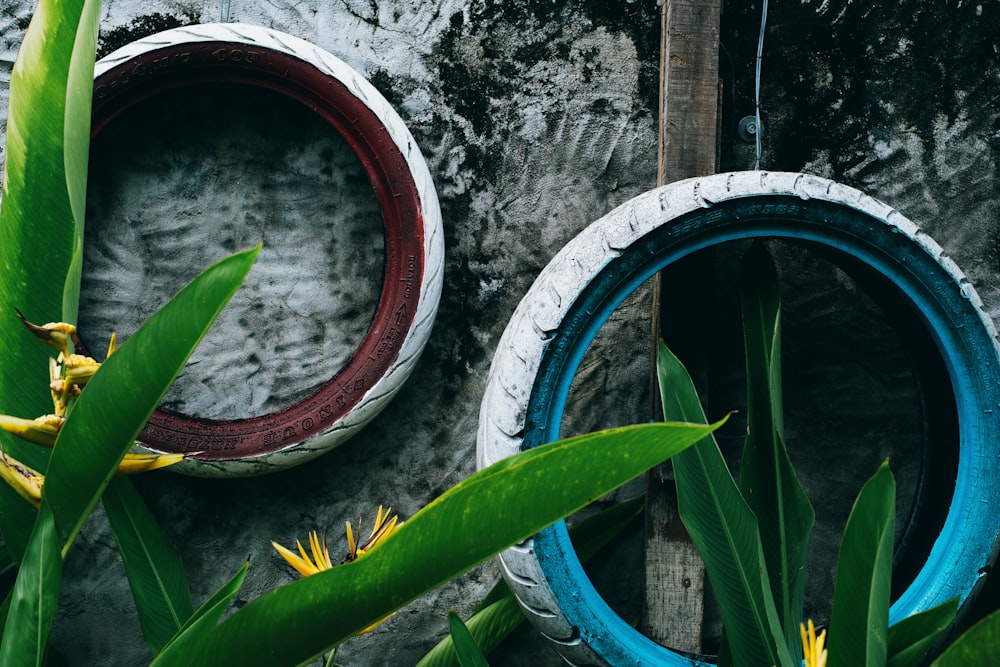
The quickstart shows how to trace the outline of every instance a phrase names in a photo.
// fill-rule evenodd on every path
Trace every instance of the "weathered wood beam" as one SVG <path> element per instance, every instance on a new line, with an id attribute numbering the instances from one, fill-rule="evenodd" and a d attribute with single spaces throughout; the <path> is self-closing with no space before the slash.
<path id="1" fill-rule="evenodd" d="M 718 62 L 721 0 L 666 0 L 662 7 L 661 71 L 658 166 L 658 181 L 660 185 L 717 171 L 719 87 Z M 680 651 L 701 652 L 704 611 L 704 567 L 677 514 L 675 489 L 669 463 L 650 472 L 647 477 L 645 568 L 646 585 L 641 630 L 655 641 Z M 690 368 L 706 350 L 700 332 L 683 331 L 670 327 L 669 318 L 661 322 L 661 313 L 707 305 L 711 302 L 713 263 L 710 257 L 683 263 L 659 275 L 654 287 L 653 343 L 662 335 Z M 695 378 L 701 392 L 707 387 L 707 373 Z M 658 397 L 654 363 L 652 396 Z"/>

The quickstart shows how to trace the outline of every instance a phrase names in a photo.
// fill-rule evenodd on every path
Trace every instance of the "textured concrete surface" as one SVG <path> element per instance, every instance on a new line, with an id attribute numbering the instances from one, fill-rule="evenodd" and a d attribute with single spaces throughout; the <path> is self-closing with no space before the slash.
<path id="1" fill-rule="evenodd" d="M 479 402 L 494 346 L 518 300 L 550 257 L 578 231 L 612 207 L 655 185 L 658 9 L 654 0 L 608 4 L 583 0 L 389 2 L 109 0 L 102 9 L 101 48 L 106 51 L 147 33 L 189 22 L 228 20 L 261 24 L 312 41 L 362 72 L 396 106 L 428 160 L 441 199 L 447 243 L 444 295 L 432 340 L 404 392 L 355 439 L 306 466 L 261 478 L 211 481 L 157 472 L 136 481 L 185 560 L 196 601 L 203 600 L 250 556 L 251 570 L 238 605 L 293 577 L 268 542 L 292 543 L 311 529 L 330 528 L 332 551 L 345 549 L 337 527 L 388 502 L 405 518 L 473 471 Z M 87 247 L 84 334 L 102 342 L 110 328 L 128 334 L 173 290 L 215 258 L 267 237 L 267 248 L 240 303 L 227 314 L 171 397 L 174 405 L 204 416 L 241 416 L 292 400 L 349 351 L 377 295 L 381 237 L 351 156 L 317 123 L 282 101 L 236 92 L 171 100 L 127 121 L 94 150 Z M 1000 317 L 1000 254 L 997 186 L 1000 181 L 1000 64 L 997 3 L 813 1 L 771 5 L 761 80 L 765 168 L 808 171 L 856 186 L 899 209 L 931 233 L 969 274 L 994 318 Z M 790 424 L 794 460 L 836 473 L 810 476 L 809 493 L 849 504 L 859 479 L 914 429 L 905 361 L 849 279 L 791 251 L 782 273 L 802 277 L 787 298 L 791 312 L 785 340 L 820 341 L 790 350 L 786 369 L 822 354 L 829 362 L 790 378 L 787 394 L 823 408 Z M 110 532 L 99 512 L 87 525 L 69 560 L 53 642 L 71 665 L 139 665 L 148 660 Z M 566 432 L 644 420 L 647 413 L 648 296 L 642 293 L 613 317 L 604 338 L 584 361 L 574 392 Z M 445 612 L 453 608 L 465 616 L 497 579 L 496 567 L 489 562 L 401 611 L 377 630 L 342 647 L 340 663 L 355 665 L 411 665 L 446 632 Z M 723 18 L 722 170 L 752 168 L 754 150 L 735 136 L 738 119 L 752 112 L 759 4 L 727 2 Z M 7 0 L 0 6 L 0 117 L 5 116 L 10 67 L 32 7 L 30 2 Z M 492 657 L 497 665 L 555 665 L 561 662 L 530 630 L 523 628 Z M 617 582 L 639 567 L 631 538 L 618 545 L 613 568 L 596 578 L 627 617 L 631 592 Z M 867 442 L 856 469 L 839 468 L 834 434 Z M 851 349 L 888 349 L 881 370 L 851 359 Z M 837 333 L 839 348 L 821 344 L 832 327 Z M 239 354 L 224 357 L 235 328 Z M 326 289 L 338 298 L 320 301 L 308 295 Z M 313 243 L 324 243 L 320 256 L 307 252 Z M 278 313 L 288 326 L 269 326 Z"/>

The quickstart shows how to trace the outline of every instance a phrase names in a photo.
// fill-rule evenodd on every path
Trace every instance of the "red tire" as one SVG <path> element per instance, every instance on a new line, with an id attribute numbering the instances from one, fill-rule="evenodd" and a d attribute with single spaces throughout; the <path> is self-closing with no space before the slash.
<path id="1" fill-rule="evenodd" d="M 198 453 L 173 469 L 201 476 L 230 476 L 259 474 L 302 463 L 340 444 L 375 417 L 401 388 L 427 341 L 439 301 L 443 275 L 443 237 L 440 210 L 430 174 L 412 136 L 389 104 L 362 76 L 334 56 L 298 38 L 261 27 L 238 24 L 206 24 L 170 30 L 129 44 L 100 60 L 95 69 L 92 140 L 118 116 L 140 102 L 197 85 L 224 83 L 261 87 L 278 93 L 312 108 L 340 134 L 360 160 L 375 191 L 384 223 L 385 253 L 382 290 L 372 323 L 348 363 L 311 395 L 275 412 L 243 419 L 208 419 L 161 411 L 155 412 L 139 439 L 153 451 Z"/>

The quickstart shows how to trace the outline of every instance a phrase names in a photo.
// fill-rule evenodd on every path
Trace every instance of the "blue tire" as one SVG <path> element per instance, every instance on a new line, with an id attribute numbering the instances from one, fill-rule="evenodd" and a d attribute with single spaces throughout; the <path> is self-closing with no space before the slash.
<path id="1" fill-rule="evenodd" d="M 586 349 L 613 310 L 644 281 L 664 267 L 702 249 L 739 239 L 774 238 L 806 244 L 866 275 L 899 302 L 937 353 L 952 391 L 958 433 L 957 472 L 947 515 L 912 580 L 890 608 L 891 623 L 957 596 L 966 607 L 995 558 L 1000 527 L 1000 471 L 998 467 L 1000 423 L 1000 365 L 996 331 L 971 284 L 937 244 L 900 213 L 854 189 L 818 177 L 787 173 L 739 172 L 682 181 L 640 195 L 596 221 L 571 241 L 538 276 L 512 317 L 497 349 L 482 405 L 478 438 L 478 463 L 481 468 L 516 452 L 557 439 L 570 384 Z M 529 618 L 570 664 L 687 665 L 703 663 L 651 642 L 615 614 L 592 587 L 571 545 L 565 524 L 559 523 L 500 555 L 501 570 Z"/>

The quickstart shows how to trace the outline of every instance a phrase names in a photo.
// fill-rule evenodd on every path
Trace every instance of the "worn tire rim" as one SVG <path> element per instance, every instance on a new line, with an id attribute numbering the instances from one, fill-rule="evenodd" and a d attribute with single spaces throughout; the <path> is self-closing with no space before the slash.
<path id="1" fill-rule="evenodd" d="M 348 363 L 311 395 L 275 412 L 244 419 L 217 420 L 157 410 L 139 438 L 152 451 L 186 453 L 201 452 L 174 467 L 177 471 L 206 476 L 254 475 L 302 463 L 342 443 L 375 417 L 401 388 L 428 339 L 440 296 L 443 274 L 443 237 L 440 209 L 428 168 L 413 138 L 389 103 L 358 73 L 336 57 L 303 40 L 270 29 L 242 24 L 205 24 L 169 30 L 132 43 L 99 60 L 95 68 L 92 139 L 97 139 L 115 118 L 140 102 L 196 85 L 231 83 L 268 89 L 312 108 L 345 140 L 360 161 L 374 189 L 384 221 L 385 254 L 382 290 L 372 323 Z"/>
<path id="2" fill-rule="evenodd" d="M 952 386 L 959 430 L 958 472 L 950 509 L 922 567 L 889 610 L 892 623 L 956 597 L 966 606 L 995 558 L 1000 521 L 992 509 L 1000 497 L 1000 477 L 994 469 L 1000 420 L 996 397 L 1000 381 L 1000 360 L 995 329 L 970 283 L 936 243 L 898 212 L 854 189 L 820 178 L 801 174 L 738 172 L 678 182 L 636 197 L 590 225 L 561 251 L 538 277 L 516 310 L 498 346 L 481 409 L 477 451 L 481 469 L 518 451 L 556 440 L 571 381 L 588 345 L 620 302 L 658 270 L 699 250 L 733 240 L 779 238 L 821 247 L 878 276 L 910 306 L 942 359 Z M 559 523 L 500 555 L 501 569 L 527 616 L 571 664 L 702 664 L 699 658 L 681 655 L 647 639 L 617 616 L 591 585 L 572 547 L 564 522 Z"/>

